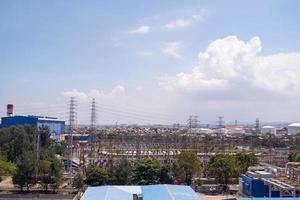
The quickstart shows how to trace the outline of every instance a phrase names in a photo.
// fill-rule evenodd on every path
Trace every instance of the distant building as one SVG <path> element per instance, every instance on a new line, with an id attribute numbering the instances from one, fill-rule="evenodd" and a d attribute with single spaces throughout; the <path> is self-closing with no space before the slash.
<path id="1" fill-rule="evenodd" d="M 270 134 L 275 135 L 276 133 L 276 128 L 273 126 L 263 126 L 261 129 L 261 133 L 264 134 Z"/>
<path id="2" fill-rule="evenodd" d="M 59 139 L 60 135 L 65 131 L 65 121 L 58 120 L 57 118 L 44 117 L 38 116 L 9 116 L 7 117 L 2 117 L 1 120 L 1 127 L 5 128 L 6 127 L 22 125 L 27 125 L 37 127 L 46 127 L 48 128 L 52 138 L 57 139 Z"/>
<path id="3" fill-rule="evenodd" d="M 293 123 L 289 125 L 288 126 L 288 135 L 293 135 L 300 134 L 300 123 Z"/>

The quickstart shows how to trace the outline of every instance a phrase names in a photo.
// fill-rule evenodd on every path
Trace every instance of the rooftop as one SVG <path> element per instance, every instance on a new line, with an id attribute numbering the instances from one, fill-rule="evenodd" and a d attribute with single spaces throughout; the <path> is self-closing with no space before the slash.
<path id="1" fill-rule="evenodd" d="M 144 200 L 202 200 L 189 186 L 160 184 L 160 185 L 135 186 L 106 186 L 88 187 L 83 196 L 81 200 L 133 200 L 133 195 L 135 194 L 140 197 Z"/>

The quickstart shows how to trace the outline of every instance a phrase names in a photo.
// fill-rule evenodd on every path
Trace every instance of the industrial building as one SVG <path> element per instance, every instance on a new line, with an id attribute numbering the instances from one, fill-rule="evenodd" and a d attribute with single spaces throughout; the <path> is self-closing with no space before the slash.
<path id="1" fill-rule="evenodd" d="M 264 166 L 250 167 L 246 173 L 240 179 L 240 187 L 241 191 L 245 196 L 252 197 L 300 197 L 300 163 L 294 162 L 287 163 L 285 168 L 276 167 L 272 166 Z"/>
<path id="2" fill-rule="evenodd" d="M 106 186 L 88 187 L 80 200 L 113 200 L 111 199 L 120 200 L 201 200 L 201 198 L 195 193 L 191 187 L 182 185 L 174 185 L 161 184 L 157 185 L 137 186 Z"/>
<path id="3" fill-rule="evenodd" d="M 34 116 L 8 116 L 6 117 L 2 117 L 1 120 L 1 127 L 6 128 L 6 127 L 22 125 L 27 125 L 37 127 L 46 127 L 48 128 L 52 138 L 55 139 L 59 139 L 61 134 L 65 131 L 65 121 L 58 120 L 57 118 L 48 117 Z"/>
<path id="4" fill-rule="evenodd" d="M 273 126 L 263 126 L 261 129 L 261 133 L 264 134 L 270 134 L 275 135 L 276 133 L 276 128 Z"/>

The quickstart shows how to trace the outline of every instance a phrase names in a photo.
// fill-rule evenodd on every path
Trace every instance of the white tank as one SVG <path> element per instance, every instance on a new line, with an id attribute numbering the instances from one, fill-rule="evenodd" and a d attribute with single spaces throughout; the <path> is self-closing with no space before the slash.
<path id="1" fill-rule="evenodd" d="M 293 135 L 300 134 L 300 123 L 293 123 L 289 125 L 288 126 L 288 135 Z"/>
<path id="2" fill-rule="evenodd" d="M 261 133 L 264 134 L 274 134 L 275 136 L 276 132 L 276 128 L 272 126 L 263 126 L 261 129 Z"/>

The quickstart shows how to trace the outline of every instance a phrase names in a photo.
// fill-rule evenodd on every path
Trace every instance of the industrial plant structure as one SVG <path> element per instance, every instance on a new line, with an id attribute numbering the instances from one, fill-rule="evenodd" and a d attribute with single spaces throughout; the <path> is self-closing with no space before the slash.
<path id="1" fill-rule="evenodd" d="M 59 119 L 51 117 L 33 116 L 9 116 L 5 117 L 2 117 L 1 123 L 1 127 L 6 128 L 6 127 L 22 125 L 27 125 L 39 128 L 40 127 L 46 127 L 48 128 L 52 138 L 55 139 L 59 139 L 60 135 L 65 131 L 65 121 L 57 120 Z"/>

